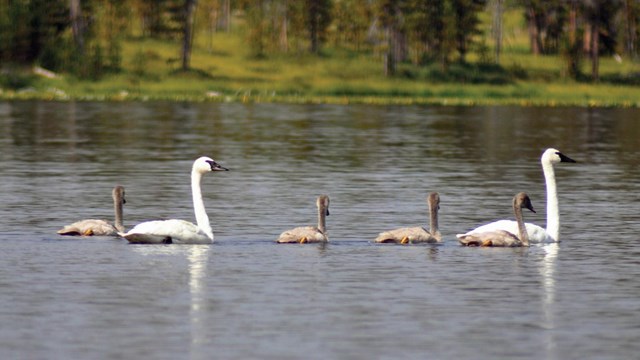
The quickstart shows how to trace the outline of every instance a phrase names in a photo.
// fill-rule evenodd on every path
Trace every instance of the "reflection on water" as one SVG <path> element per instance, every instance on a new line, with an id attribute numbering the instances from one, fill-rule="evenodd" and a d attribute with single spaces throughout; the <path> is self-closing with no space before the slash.
<path id="1" fill-rule="evenodd" d="M 550 331 L 546 332 L 548 339 L 546 339 L 546 358 L 550 359 L 558 357 L 556 351 L 557 346 L 553 331 L 556 327 L 554 316 L 555 306 L 556 290 L 555 271 L 556 261 L 560 246 L 556 243 L 541 245 L 544 251 L 544 256 L 540 265 L 540 273 L 542 280 L 543 289 L 542 296 L 542 312 L 544 316 L 543 328 Z"/>
<path id="2" fill-rule="evenodd" d="M 188 267 L 189 271 L 189 287 L 191 298 L 190 314 L 191 344 L 191 353 L 197 353 L 199 348 L 202 344 L 206 343 L 207 339 L 205 335 L 207 334 L 206 328 L 208 325 L 206 322 L 206 294 L 203 282 L 206 275 L 207 265 L 211 246 L 190 246 L 187 250 L 187 256 L 189 263 Z"/>
<path id="3" fill-rule="evenodd" d="M 637 109 L 518 108 L 514 107 L 384 107 L 332 105 L 0 102 L 0 276 L 0 349 L 7 358 L 178 358 L 188 354 L 191 359 L 224 358 L 418 358 L 428 352 L 434 358 L 541 358 L 557 359 L 572 358 L 633 358 L 640 350 L 637 340 L 640 281 L 637 214 L 640 189 L 640 125 Z M 192 160 L 201 155 L 210 155 L 232 171 L 203 178 L 203 194 L 217 242 L 210 246 L 131 246 L 118 239 L 62 238 L 54 233 L 62 224 L 89 217 L 112 219 L 111 193 L 114 183 L 126 186 L 125 227 L 147 220 L 169 218 L 193 219 L 189 175 Z M 526 191 L 538 208 L 544 209 L 545 189 L 538 157 L 551 145 L 579 162 L 555 168 L 560 202 L 562 243 L 519 249 L 469 249 L 459 247 L 453 235 L 495 219 L 513 217 L 509 204 L 514 193 Z M 380 231 L 405 226 L 428 226 L 427 192 L 438 191 L 441 198 L 440 225 L 445 243 L 439 246 L 389 246 L 370 243 Z M 325 245 L 275 245 L 274 240 L 284 229 L 315 223 L 315 197 L 323 193 L 331 195 L 332 207 L 327 223 L 331 241 Z M 542 211 L 527 219 L 544 227 L 546 214 Z"/>

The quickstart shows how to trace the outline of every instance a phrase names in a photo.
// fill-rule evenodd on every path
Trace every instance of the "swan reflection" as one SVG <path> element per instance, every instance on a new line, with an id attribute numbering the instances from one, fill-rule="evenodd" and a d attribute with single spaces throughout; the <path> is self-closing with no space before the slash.
<path id="1" fill-rule="evenodd" d="M 542 326 L 546 331 L 547 337 L 546 346 L 548 354 L 547 358 L 555 358 L 555 356 L 550 356 L 556 348 L 556 341 L 554 335 L 555 323 L 554 314 L 556 287 L 555 275 L 556 261 L 558 255 L 559 247 L 558 243 L 552 243 L 541 246 L 545 253 L 541 261 L 539 270 L 541 277 L 541 281 L 543 289 L 541 302 L 543 318 Z"/>
<path id="2" fill-rule="evenodd" d="M 190 312 L 191 346 L 201 344 L 207 340 L 206 333 L 207 335 L 206 320 L 204 315 L 206 312 L 206 293 L 204 285 L 204 280 L 206 276 L 209 253 L 212 246 L 190 246 L 187 253 L 189 278 L 189 289 L 191 297 Z"/>

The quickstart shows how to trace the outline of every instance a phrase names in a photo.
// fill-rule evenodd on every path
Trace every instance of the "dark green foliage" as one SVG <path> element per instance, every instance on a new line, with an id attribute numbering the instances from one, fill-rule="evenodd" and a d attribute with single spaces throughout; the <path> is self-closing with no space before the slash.
<path id="1" fill-rule="evenodd" d="M 636 72 L 629 74 L 621 74 L 617 73 L 617 74 L 604 75 L 600 77 L 601 82 L 614 84 L 621 85 L 640 86 L 640 72 Z"/>
<path id="2" fill-rule="evenodd" d="M 331 16 L 332 4 L 331 0 L 306 0 L 306 10 L 305 8 L 307 29 L 309 36 L 310 48 L 310 52 L 319 54 L 320 48 L 327 38 L 327 29 L 331 22 Z"/>
<path id="3" fill-rule="evenodd" d="M 486 2 L 485 0 L 451 0 L 451 4 L 453 13 L 453 22 L 455 25 L 453 38 L 455 42 L 456 51 L 458 52 L 460 62 L 465 62 L 467 53 L 473 36 L 480 34 L 478 27 L 480 21 L 478 15 L 480 11 L 482 11 Z"/>
<path id="4" fill-rule="evenodd" d="M 474 64 L 466 63 L 452 63 L 445 72 L 440 67 L 429 67 L 424 70 L 420 77 L 430 81 L 439 82 L 453 82 L 475 84 L 490 84 L 499 85 L 508 84 L 513 82 L 513 77 L 511 73 L 500 66 L 496 64 L 487 63 L 481 64 Z"/>
<path id="5" fill-rule="evenodd" d="M 56 0 L 49 1 L 45 0 L 23 0 L 4 2 L 0 3 L 0 59 L 11 62 L 22 63 L 29 63 L 36 60 L 46 46 L 57 41 L 69 24 L 66 9 L 66 1 Z"/>
<path id="6" fill-rule="evenodd" d="M 564 46 L 562 50 L 562 55 L 566 64 L 566 71 L 568 76 L 573 79 L 577 79 L 581 77 L 581 66 L 583 58 L 583 53 L 582 44 L 576 41 L 572 42 L 567 39 L 564 43 Z"/>
<path id="7" fill-rule="evenodd" d="M 441 63 L 444 69 L 449 61 L 449 57 L 452 49 L 452 43 L 451 36 L 453 27 L 450 23 L 450 7 L 446 0 L 413 0 L 408 3 L 406 20 L 408 29 L 416 42 L 424 46 L 418 58 L 418 63 L 424 63 L 432 61 L 437 61 Z"/>
<path id="8" fill-rule="evenodd" d="M 335 27 L 335 35 L 334 37 L 335 43 L 342 47 L 358 50 L 362 49 L 367 46 L 367 31 L 373 19 L 374 14 L 367 0 L 343 0 L 334 3 L 332 16 Z"/>
<path id="9" fill-rule="evenodd" d="M 536 54 L 549 54 L 558 53 L 561 40 L 566 31 L 569 15 L 570 5 L 571 1 L 559 0 L 522 0 L 521 2 L 525 8 L 523 13 L 529 27 L 529 33 L 532 52 Z"/>
<path id="10" fill-rule="evenodd" d="M 17 90 L 26 88 L 32 85 L 36 80 L 35 76 L 31 74 L 12 67 L 10 67 L 4 71 L 0 72 L 0 88 L 4 88 L 8 89 Z"/>
<path id="11" fill-rule="evenodd" d="M 181 29 L 183 5 L 184 1 L 176 0 L 142 0 L 140 1 L 133 1 L 137 6 L 138 11 L 142 19 L 142 30 L 144 35 L 152 38 L 169 39 L 176 39 L 180 36 Z"/>
<path id="12" fill-rule="evenodd" d="M 149 54 L 139 49 L 134 55 L 132 59 L 131 65 L 132 69 L 132 74 L 137 77 L 144 78 L 147 73 L 147 67 L 149 59 L 150 58 Z"/>
<path id="13" fill-rule="evenodd" d="M 229 3 L 236 26 L 227 30 L 246 34 L 247 48 L 229 48 L 228 53 L 241 52 L 257 58 L 285 56 L 288 61 L 309 60 L 308 54 L 331 57 L 346 50 L 384 62 L 386 74 L 420 80 L 459 81 L 471 83 L 507 83 L 509 79 L 533 77 L 536 70 L 526 70 L 517 64 L 502 69 L 487 67 L 493 60 L 488 39 L 481 33 L 480 14 L 486 10 L 486 0 L 238 0 Z M 0 0 L 0 62 L 5 69 L 8 64 L 22 64 L 24 69 L 36 64 L 56 72 L 66 72 L 84 79 L 101 79 L 107 74 L 121 71 L 124 64 L 133 64 L 133 76 L 150 77 L 146 68 L 149 61 L 144 52 L 123 61 L 122 40 L 132 36 L 153 37 L 174 41 L 183 38 L 187 5 L 195 0 L 76 0 L 79 17 L 72 21 L 70 0 Z M 635 56 L 640 46 L 640 3 L 635 0 L 512 0 L 503 2 L 511 9 L 520 9 L 528 22 L 531 42 L 531 51 L 543 54 L 561 54 L 566 63 L 556 73 L 576 79 L 582 79 L 581 64 L 590 58 L 592 62 L 591 78 L 598 79 L 598 57 L 620 54 L 625 51 Z M 212 28 L 212 13 L 221 7 L 222 0 L 200 0 L 193 36 L 197 37 L 203 30 Z M 635 83 L 635 77 L 614 76 L 606 80 Z M 474 53 L 477 64 L 466 64 L 469 52 Z M 4 83 L 19 84 L 22 80 L 5 78 Z M 593 33 L 597 41 L 585 41 Z M 184 44 L 199 43 L 189 39 Z M 327 43 L 335 44 L 334 48 L 326 47 Z M 176 44 L 176 57 L 181 55 Z"/>

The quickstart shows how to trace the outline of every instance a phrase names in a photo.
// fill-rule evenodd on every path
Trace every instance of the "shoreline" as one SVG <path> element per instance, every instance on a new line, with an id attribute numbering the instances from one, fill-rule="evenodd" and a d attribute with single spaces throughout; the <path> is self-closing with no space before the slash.
<path id="1" fill-rule="evenodd" d="M 0 101 L 6 102 L 15 101 L 45 101 L 68 102 L 154 102 L 229 103 L 316 104 L 343 105 L 407 106 L 419 105 L 440 106 L 508 106 L 531 107 L 571 107 L 594 108 L 640 108 L 640 97 L 635 101 L 612 101 L 608 99 L 599 99 L 589 98 L 581 100 L 555 100 L 532 98 L 510 98 L 492 99 L 488 98 L 446 97 L 396 96 L 368 96 L 352 95 L 348 96 L 324 95 L 254 95 L 200 94 L 168 93 L 161 94 L 147 93 L 132 93 L 125 91 L 114 93 L 71 95 L 59 90 L 37 91 L 8 91 L 0 89 Z"/>

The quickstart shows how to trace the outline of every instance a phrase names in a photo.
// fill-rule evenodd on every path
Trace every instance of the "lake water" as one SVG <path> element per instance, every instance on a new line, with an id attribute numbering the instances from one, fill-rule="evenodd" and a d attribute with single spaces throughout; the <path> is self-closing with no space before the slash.
<path id="1" fill-rule="evenodd" d="M 499 359 L 632 359 L 640 352 L 640 109 L 290 105 L 259 104 L 91 103 L 0 102 L 0 352 L 5 359 L 250 359 Z M 60 226 L 85 218 L 113 218 L 110 190 L 118 183 L 126 187 L 125 227 L 150 219 L 179 218 L 193 221 L 189 176 L 191 162 L 200 155 L 209 155 L 231 170 L 206 175 L 203 181 L 204 200 L 216 235 L 213 246 L 131 245 L 118 238 L 78 238 L 57 236 Z M 454 235 L 491 220 L 512 217 L 511 198 L 519 191 L 527 191 L 538 214 L 525 213 L 526 220 L 545 226 L 545 190 L 539 158 L 546 147 L 555 147 L 579 162 L 556 166 L 561 212 L 561 243 L 518 249 L 462 248 Z M 440 225 L 445 241 L 443 245 L 413 246 L 374 245 L 370 241 L 381 231 L 403 226 L 427 225 L 426 194 L 437 190 L 441 197 Z M 316 223 L 315 196 L 324 193 L 330 196 L 329 245 L 278 245 L 273 242 L 283 229 Z"/>

